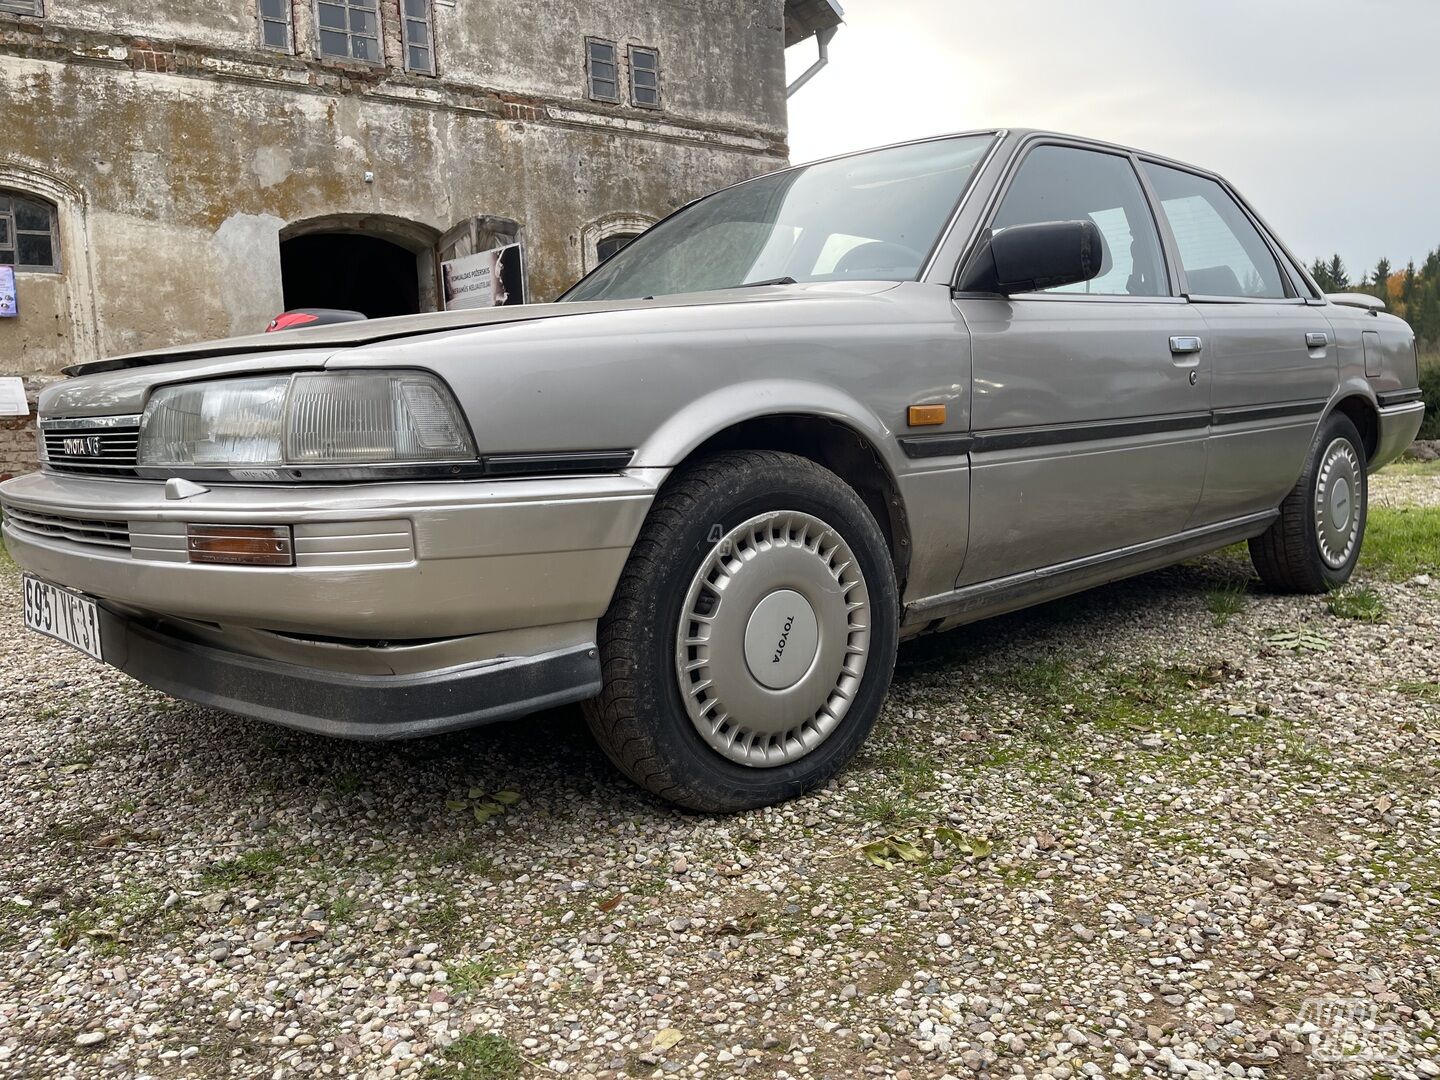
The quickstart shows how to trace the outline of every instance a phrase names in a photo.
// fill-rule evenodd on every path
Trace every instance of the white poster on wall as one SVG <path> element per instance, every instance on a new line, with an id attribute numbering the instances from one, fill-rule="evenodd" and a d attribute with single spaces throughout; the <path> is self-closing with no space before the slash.
<path id="1" fill-rule="evenodd" d="M 30 415 L 30 410 L 22 379 L 18 377 L 0 378 L 0 416 L 13 417 Z"/>
<path id="2" fill-rule="evenodd" d="M 18 316 L 18 293 L 14 267 L 9 265 L 0 265 L 0 318 L 13 318 Z"/>
<path id="3" fill-rule="evenodd" d="M 445 310 L 451 310 L 519 305 L 526 302 L 523 250 L 521 245 L 513 244 L 442 263 L 441 270 Z"/>

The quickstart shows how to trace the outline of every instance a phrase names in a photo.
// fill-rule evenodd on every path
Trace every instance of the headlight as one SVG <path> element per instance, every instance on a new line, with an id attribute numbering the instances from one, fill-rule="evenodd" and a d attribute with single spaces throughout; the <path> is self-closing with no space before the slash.
<path id="1" fill-rule="evenodd" d="M 434 376 L 421 372 L 311 372 L 307 373 L 230 379 L 157 388 L 142 417 L 137 464 L 143 476 L 157 470 L 173 475 L 199 470 L 224 470 L 241 479 L 304 479 L 311 473 L 337 478 L 383 475 L 442 475 L 462 473 L 464 465 L 477 463 L 476 449 L 468 427 L 448 389 Z"/>

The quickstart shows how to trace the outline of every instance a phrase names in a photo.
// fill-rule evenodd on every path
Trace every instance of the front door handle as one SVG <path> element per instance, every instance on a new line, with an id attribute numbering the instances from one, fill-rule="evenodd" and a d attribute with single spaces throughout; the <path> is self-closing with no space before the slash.
<path id="1" fill-rule="evenodd" d="M 1322 349 L 1328 347 L 1328 335 L 1323 332 L 1306 332 L 1306 343 L 1308 348 L 1313 349 Z"/>
<path id="2" fill-rule="evenodd" d="M 1170 337 L 1170 349 L 1173 355 L 1182 355 L 1198 353 L 1203 349 L 1203 342 L 1199 336 L 1178 335 Z"/>

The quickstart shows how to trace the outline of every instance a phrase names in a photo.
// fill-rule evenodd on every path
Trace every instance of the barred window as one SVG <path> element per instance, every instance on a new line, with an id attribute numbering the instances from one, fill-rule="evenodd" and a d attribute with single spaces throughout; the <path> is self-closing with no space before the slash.
<path id="1" fill-rule="evenodd" d="M 629 50 L 631 101 L 635 106 L 646 108 L 660 108 L 660 102 L 658 49 L 646 47 L 631 46 Z"/>
<path id="2" fill-rule="evenodd" d="M 408 71 L 431 75 L 436 74 L 434 46 L 433 19 L 430 0 L 403 0 L 405 59 L 405 67 Z"/>
<path id="3" fill-rule="evenodd" d="M 0 12 L 4 12 L 39 17 L 44 16 L 43 0 L 0 0 Z"/>
<path id="4" fill-rule="evenodd" d="M 321 56 L 362 61 L 380 64 L 383 60 L 380 38 L 378 0 L 318 0 L 318 12 Z"/>
<path id="5" fill-rule="evenodd" d="M 599 263 L 603 263 L 615 255 L 637 237 L 637 233 L 615 233 L 600 239 L 597 244 L 597 258 Z"/>
<path id="6" fill-rule="evenodd" d="M 292 53 L 292 19 L 291 0 L 259 0 L 259 8 L 261 43 L 265 48 Z"/>
<path id="7" fill-rule="evenodd" d="M 20 271 L 58 273 L 60 269 L 57 221 L 54 206 L 37 198 L 0 190 L 0 265 L 11 265 Z"/>
<path id="8" fill-rule="evenodd" d="M 587 39 L 587 73 L 590 98 L 598 101 L 620 102 L 617 47 L 614 42 L 597 39 Z"/>

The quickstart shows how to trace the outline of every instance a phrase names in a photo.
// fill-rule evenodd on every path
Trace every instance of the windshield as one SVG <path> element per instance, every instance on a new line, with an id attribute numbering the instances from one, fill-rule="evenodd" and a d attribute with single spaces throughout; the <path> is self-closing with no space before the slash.
<path id="1" fill-rule="evenodd" d="M 751 283 L 916 279 L 993 137 L 981 135 L 955 137 L 870 152 L 765 176 L 716 193 L 670 217 L 629 244 L 562 297 L 563 301 L 619 300 L 732 288 Z"/>

